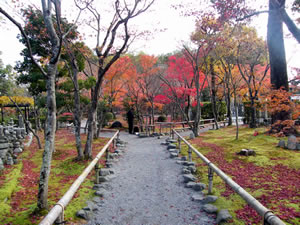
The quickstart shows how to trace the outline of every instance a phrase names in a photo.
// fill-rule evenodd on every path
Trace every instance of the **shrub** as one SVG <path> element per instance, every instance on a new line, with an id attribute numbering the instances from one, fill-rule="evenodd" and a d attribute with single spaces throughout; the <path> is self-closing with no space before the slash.
<path id="1" fill-rule="evenodd" d="M 161 115 L 157 118 L 157 122 L 165 122 L 166 120 L 166 116 L 162 115 Z"/>

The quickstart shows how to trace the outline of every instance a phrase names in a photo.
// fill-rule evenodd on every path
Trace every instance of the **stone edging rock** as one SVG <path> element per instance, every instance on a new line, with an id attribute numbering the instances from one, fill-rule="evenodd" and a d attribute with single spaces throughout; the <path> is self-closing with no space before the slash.
<path id="1" fill-rule="evenodd" d="M 193 174 L 195 174 L 197 169 L 194 162 L 187 161 L 187 157 L 183 156 L 179 158 L 180 151 L 176 145 L 177 141 L 168 137 L 165 142 L 160 144 L 167 146 L 167 150 L 170 154 L 170 158 L 176 159 L 176 163 L 183 166 L 182 172 L 183 174 L 183 181 L 186 188 L 192 188 L 196 193 L 192 195 L 191 200 L 202 204 L 202 210 L 209 214 L 217 214 L 216 223 L 219 224 L 232 219 L 232 217 L 227 209 L 221 209 L 219 210 L 216 206 L 211 204 L 217 201 L 218 197 L 213 195 L 205 195 L 202 191 L 206 189 L 206 184 L 198 182 L 196 178 Z"/>

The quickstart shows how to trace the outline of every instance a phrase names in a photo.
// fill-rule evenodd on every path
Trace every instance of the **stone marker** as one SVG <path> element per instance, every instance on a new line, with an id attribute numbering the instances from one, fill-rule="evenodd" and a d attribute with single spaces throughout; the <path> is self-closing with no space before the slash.
<path id="1" fill-rule="evenodd" d="M 227 209 L 223 209 L 219 211 L 217 215 L 216 223 L 219 224 L 222 222 L 225 222 L 231 219 L 232 219 L 232 217 L 229 213 Z"/>

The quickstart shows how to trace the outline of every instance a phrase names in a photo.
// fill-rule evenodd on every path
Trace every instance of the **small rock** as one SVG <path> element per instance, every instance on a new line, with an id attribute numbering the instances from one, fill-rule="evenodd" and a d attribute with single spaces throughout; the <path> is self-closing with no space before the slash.
<path id="1" fill-rule="evenodd" d="M 195 137 L 194 133 L 191 133 L 190 135 L 190 139 L 194 139 Z"/>
<path id="2" fill-rule="evenodd" d="M 92 202 L 91 201 L 87 201 L 87 206 L 83 208 L 83 210 L 90 211 L 96 211 L 97 210 L 97 206 Z"/>
<path id="3" fill-rule="evenodd" d="M 178 154 L 176 153 L 170 153 L 170 158 L 174 158 L 178 157 Z"/>
<path id="4" fill-rule="evenodd" d="M 88 213 L 84 210 L 79 210 L 78 212 L 77 210 L 76 216 L 80 218 L 82 218 L 86 220 L 90 219 L 89 218 Z"/>
<path id="5" fill-rule="evenodd" d="M 207 195 L 202 201 L 203 204 L 212 203 L 213 203 L 219 198 L 217 196 L 209 195 Z"/>
<path id="6" fill-rule="evenodd" d="M 96 203 L 98 203 L 103 200 L 99 197 L 97 196 L 93 198 L 92 201 Z"/>
<path id="7" fill-rule="evenodd" d="M 296 146 L 296 150 L 300 151 L 300 143 L 297 143 Z"/>
<path id="8" fill-rule="evenodd" d="M 211 204 L 206 204 L 201 208 L 207 213 L 212 214 L 217 213 L 218 209 L 217 207 Z"/>
<path id="9" fill-rule="evenodd" d="M 187 156 L 182 156 L 181 159 L 183 161 L 187 161 Z"/>
<path id="10" fill-rule="evenodd" d="M 14 153 L 20 153 L 24 151 L 19 147 L 14 149 Z"/>
<path id="11" fill-rule="evenodd" d="M 105 196 L 107 193 L 108 192 L 104 189 L 102 188 L 95 192 L 95 195 L 101 197 L 105 197 Z"/>
<path id="12" fill-rule="evenodd" d="M 176 162 L 176 163 L 182 165 L 183 163 L 183 161 L 179 160 L 177 161 Z"/>
<path id="13" fill-rule="evenodd" d="M 191 174 L 191 171 L 187 168 L 183 168 L 182 173 L 185 174 Z"/>
<path id="14" fill-rule="evenodd" d="M 177 140 L 171 139 L 167 141 L 170 143 L 177 143 Z"/>
<path id="15" fill-rule="evenodd" d="M 185 187 L 188 188 L 193 188 L 196 183 L 194 182 L 189 182 L 185 184 Z"/>
<path id="16" fill-rule="evenodd" d="M 191 181 L 196 181 L 196 179 L 193 175 L 189 174 L 185 174 L 187 175 L 183 175 L 184 181 L 184 183 L 187 183 Z"/>
<path id="17" fill-rule="evenodd" d="M 195 194 L 191 197 L 192 201 L 201 202 L 203 199 L 204 198 L 203 195 L 197 194 Z"/>
<path id="18" fill-rule="evenodd" d="M 292 150 L 296 150 L 297 138 L 293 135 L 292 135 L 288 137 L 287 146 L 288 149 Z"/>
<path id="19" fill-rule="evenodd" d="M 161 136 L 158 136 L 157 139 L 161 139 Z"/>
<path id="20" fill-rule="evenodd" d="M 176 145 L 174 144 L 168 144 L 167 150 L 168 148 L 168 150 L 171 149 L 176 149 Z"/>
<path id="21" fill-rule="evenodd" d="M 231 219 L 232 219 L 232 217 L 229 213 L 227 209 L 223 209 L 219 211 L 217 215 L 216 223 L 219 224 L 222 222 L 225 222 Z"/>
<path id="22" fill-rule="evenodd" d="M 6 163 L 8 165 L 13 165 L 14 163 L 13 159 L 10 155 L 9 157 L 8 155 Z"/>
<path id="23" fill-rule="evenodd" d="M 0 171 L 4 169 L 4 165 L 2 159 L 0 157 Z"/>
<path id="24" fill-rule="evenodd" d="M 102 176 L 106 176 L 111 174 L 109 169 L 105 168 L 101 168 L 99 173 L 101 177 Z"/>
<path id="25" fill-rule="evenodd" d="M 280 140 L 277 146 L 278 147 L 285 148 L 286 146 L 285 145 L 285 141 L 284 140 Z"/>
<path id="26" fill-rule="evenodd" d="M 202 183 L 195 183 L 195 185 L 193 187 L 194 190 L 197 191 L 201 191 L 205 189 L 206 188 L 206 184 Z"/>
<path id="27" fill-rule="evenodd" d="M 191 171 L 190 172 L 194 174 L 195 172 L 196 174 L 196 167 L 194 166 L 190 166 L 187 168 Z"/>

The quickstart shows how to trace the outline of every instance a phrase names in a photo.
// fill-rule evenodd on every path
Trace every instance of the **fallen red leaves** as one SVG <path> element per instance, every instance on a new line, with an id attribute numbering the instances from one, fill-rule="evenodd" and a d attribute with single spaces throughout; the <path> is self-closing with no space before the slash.
<path id="1" fill-rule="evenodd" d="M 288 206 L 288 203 L 300 204 L 300 171 L 295 169 L 290 168 L 284 165 L 278 164 L 274 166 L 269 166 L 263 167 L 255 165 L 254 163 L 246 162 L 237 158 L 228 163 L 225 157 L 225 152 L 223 148 L 214 144 L 204 142 L 199 137 L 193 142 L 202 147 L 207 147 L 213 150 L 204 155 L 215 164 L 241 186 L 251 193 L 261 189 L 264 194 L 263 194 L 257 198 L 264 206 L 270 209 L 283 220 L 292 224 L 293 224 L 291 220 L 295 218 L 300 218 L 300 212 L 296 212 L 294 208 Z M 244 224 L 260 224 L 262 219 L 248 204 L 244 208 L 236 211 L 237 218 L 246 222 Z M 224 197 L 229 198 L 235 192 L 226 184 L 226 188 L 222 195 Z"/>
<path id="2" fill-rule="evenodd" d="M 6 217 L 12 217 L 18 213 L 29 209 L 29 205 L 34 204 L 36 200 L 38 188 L 39 172 L 36 168 L 39 166 L 34 163 L 34 157 L 37 152 L 40 154 L 42 150 L 39 150 L 35 139 L 32 144 L 32 145 L 23 152 L 30 151 L 30 153 L 25 158 L 24 155 L 22 161 L 23 165 L 21 178 L 18 180 L 19 184 L 20 190 L 14 193 L 11 199 L 11 204 L 12 208 L 10 214 Z M 76 158 L 77 154 L 75 143 L 75 139 L 74 135 L 69 130 L 63 129 L 56 132 L 56 151 L 53 155 L 52 168 L 56 167 L 53 164 L 58 164 L 68 159 Z M 56 187 L 51 184 L 51 178 L 49 184 L 49 190 L 48 199 L 55 202 L 59 200 L 63 195 L 65 193 L 61 193 L 62 185 L 66 185 L 70 186 L 77 178 L 81 174 L 72 175 L 68 175 L 63 172 L 58 174 L 60 186 Z M 101 139 L 98 143 L 93 146 L 95 150 L 92 152 L 96 155 L 99 149 L 100 150 L 104 142 L 108 139 Z M 41 218 L 37 216 L 31 215 L 30 220 L 32 224 L 36 224 Z M 6 168 L 0 177 L 1 178 L 10 173 L 11 169 Z M 69 144 L 74 145 L 74 148 L 64 148 L 64 144 Z M 73 162 L 76 163 L 88 165 L 88 162 Z M 104 163 L 105 159 L 101 159 L 99 163 Z M 2 179 L 0 179 L 0 188 L 2 184 Z M 75 199 L 79 194 L 75 194 Z"/>

